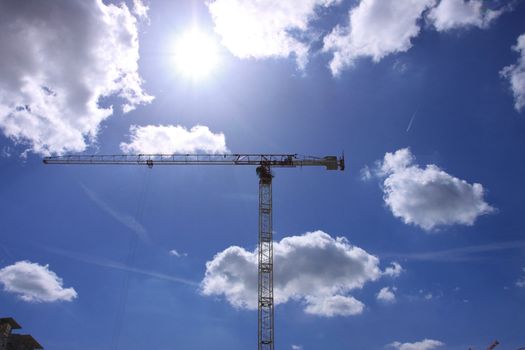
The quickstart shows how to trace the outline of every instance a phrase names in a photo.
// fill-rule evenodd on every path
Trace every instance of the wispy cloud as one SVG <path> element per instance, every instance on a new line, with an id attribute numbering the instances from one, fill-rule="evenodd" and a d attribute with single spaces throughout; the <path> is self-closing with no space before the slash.
<path id="1" fill-rule="evenodd" d="M 146 229 L 133 217 L 128 214 L 120 212 L 111 207 L 108 203 L 103 200 L 93 191 L 87 187 L 83 184 L 80 185 L 90 200 L 91 200 L 101 209 L 107 213 L 111 216 L 116 220 L 128 228 L 136 234 L 142 241 L 150 243 L 150 238 Z"/>
<path id="2" fill-rule="evenodd" d="M 482 245 L 476 245 L 457 248 L 430 252 L 401 254 L 381 254 L 381 256 L 402 259 L 422 261 L 447 262 L 470 261 L 475 260 L 479 260 L 481 254 L 499 251 L 523 248 L 525 247 L 525 240 L 518 240 L 520 241 L 501 242 Z"/>
<path id="3" fill-rule="evenodd" d="M 4 146 L 0 152 L 0 157 L 5 158 L 10 158 L 12 154 L 11 148 L 8 146 Z"/>
<path id="4" fill-rule="evenodd" d="M 516 282 L 516 286 L 523 288 L 525 287 L 525 274 L 524 275 L 519 278 Z M 522 269 L 524 273 L 525 273 L 525 267 Z"/>
<path id="5" fill-rule="evenodd" d="M 178 257 L 178 258 L 182 257 L 186 257 L 188 254 L 184 252 L 180 252 L 175 249 L 173 249 L 169 251 L 169 254 L 172 256 Z"/>
<path id="6" fill-rule="evenodd" d="M 159 272 L 133 267 L 127 265 L 123 263 L 100 257 L 90 255 L 78 252 L 64 250 L 58 248 L 46 247 L 45 250 L 51 253 L 72 259 L 81 262 L 92 265 L 129 272 L 146 276 L 171 282 L 179 283 L 194 287 L 201 285 L 197 282 L 186 279 L 173 276 Z"/>

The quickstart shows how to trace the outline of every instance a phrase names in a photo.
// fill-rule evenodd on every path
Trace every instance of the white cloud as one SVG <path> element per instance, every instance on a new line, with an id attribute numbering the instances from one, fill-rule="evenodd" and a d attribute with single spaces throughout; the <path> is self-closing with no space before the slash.
<path id="1" fill-rule="evenodd" d="M 430 293 L 425 294 L 424 298 L 425 300 L 429 300 L 433 299 L 433 294 L 429 292 Z"/>
<path id="2" fill-rule="evenodd" d="M 329 317 L 339 315 L 345 316 L 363 313 L 364 304 L 347 294 L 352 290 L 361 288 L 368 282 L 378 280 L 384 273 L 379 267 L 379 259 L 360 248 L 352 245 L 343 237 L 334 238 L 320 230 L 297 236 L 291 236 L 274 243 L 274 292 L 276 304 L 285 303 L 291 300 L 304 301 L 306 313 Z M 223 295 L 230 304 L 238 308 L 257 309 L 257 251 L 250 252 L 240 247 L 232 246 L 217 254 L 211 261 L 207 262 L 205 276 L 201 284 L 202 294 L 207 295 Z"/>
<path id="3" fill-rule="evenodd" d="M 373 178 L 373 174 L 372 173 L 367 165 L 365 165 L 360 171 L 360 179 L 363 181 L 367 181 Z"/>
<path id="4" fill-rule="evenodd" d="M 200 151 L 207 153 L 224 153 L 228 152 L 226 145 L 225 137 L 223 133 L 213 133 L 207 126 L 196 125 L 189 130 L 182 126 L 166 125 L 154 125 L 140 126 L 132 125 L 130 128 L 130 136 L 131 140 L 128 144 L 124 142 L 120 144 L 121 150 L 126 153 L 141 153 L 145 154 L 164 153 L 168 154 L 175 153 L 194 153 Z"/>
<path id="5" fill-rule="evenodd" d="M 484 190 L 482 185 L 478 183 L 470 184 L 465 181 L 450 175 L 435 165 L 428 165 L 423 168 L 414 163 L 415 159 L 409 149 L 405 148 L 392 153 L 386 153 L 383 162 L 379 163 L 377 175 L 385 178 L 383 183 L 384 201 L 395 216 L 402 219 L 405 223 L 417 225 L 425 230 L 431 230 L 440 226 L 458 224 L 473 225 L 477 217 L 495 211 L 492 207 L 484 201 Z"/>
<path id="6" fill-rule="evenodd" d="M 363 312 L 365 305 L 360 301 L 351 296 L 337 295 L 331 295 L 333 296 L 315 297 L 305 297 L 307 304 L 304 310 L 307 313 L 315 315 L 328 317 L 339 316 L 348 316 L 361 314 Z"/>
<path id="7" fill-rule="evenodd" d="M 376 296 L 377 300 L 387 303 L 393 303 L 396 301 L 396 297 L 394 291 L 394 289 L 390 289 L 389 287 L 385 287 L 380 290 Z"/>
<path id="8" fill-rule="evenodd" d="M 517 44 L 511 48 L 520 55 L 516 64 L 510 65 L 503 68 L 500 72 L 501 76 L 509 80 L 515 101 L 514 107 L 519 113 L 525 105 L 525 34 L 523 34 L 518 37 Z"/>
<path id="9" fill-rule="evenodd" d="M 393 63 L 392 68 L 395 72 L 401 73 L 399 74 L 406 72 L 408 68 L 408 64 L 407 63 L 402 61 L 398 59 Z M 410 128 L 408 126 L 407 128 L 407 132 L 408 132 Z M 410 127 L 410 124 L 409 125 Z"/>
<path id="10" fill-rule="evenodd" d="M 516 286 L 523 288 L 525 287 L 525 275 L 523 276 L 521 276 L 516 282 Z M 523 272 L 525 273 L 525 268 L 523 268 Z"/>
<path id="11" fill-rule="evenodd" d="M 304 348 L 300 345 L 292 345 L 291 348 L 292 346 L 292 350 L 301 350 Z"/>
<path id="12" fill-rule="evenodd" d="M 397 341 L 390 344 L 388 346 L 393 347 L 399 350 L 431 350 L 441 346 L 446 345 L 440 341 L 429 339 L 425 339 L 423 340 L 418 342 L 410 343 L 401 343 Z"/>
<path id="13" fill-rule="evenodd" d="M 187 253 L 182 253 L 176 250 L 177 249 L 173 249 L 169 251 L 169 254 L 173 256 L 178 257 L 178 258 L 187 256 Z"/>
<path id="14" fill-rule="evenodd" d="M 369 0 L 361 0 L 360 4 L 349 11 L 349 25 L 345 27 L 338 26 L 328 35 L 324 39 L 323 52 L 333 52 L 333 57 L 330 63 L 330 68 L 333 75 L 337 75 L 345 68 L 352 65 L 355 60 L 360 57 L 371 57 L 375 63 L 391 53 L 404 52 L 411 48 L 412 44 L 411 40 L 419 34 L 420 26 L 418 22 L 425 11 L 435 5 L 436 0 L 401 0 L 395 1 Z"/>
<path id="15" fill-rule="evenodd" d="M 0 283 L 2 283 L 5 291 L 17 294 L 22 300 L 30 302 L 44 302 L 67 301 L 71 301 L 77 297 L 77 292 L 72 288 L 63 288 L 63 283 L 61 278 L 56 275 L 53 271 L 49 270 L 49 265 L 41 265 L 27 261 L 19 261 L 12 265 L 6 266 L 0 270 Z"/>
<path id="16" fill-rule="evenodd" d="M 428 15 L 427 18 L 434 26 L 438 31 L 445 31 L 465 27 L 471 27 L 486 28 L 494 20 L 501 15 L 504 11 L 503 9 L 498 10 L 484 9 L 482 0 L 441 0 L 438 6 L 432 9 Z"/>
<path id="17" fill-rule="evenodd" d="M 303 69 L 308 60 L 309 42 L 304 37 L 313 34 L 309 30 L 309 22 L 316 17 L 316 8 L 321 7 L 328 7 L 340 2 L 340 0 L 251 1 L 241 0 L 209 0 L 207 4 L 215 25 L 215 31 L 221 36 L 223 45 L 234 55 L 240 58 L 285 58 L 293 54 L 296 58 L 299 67 Z M 292 34 L 294 31 L 297 35 Z"/>
<path id="18" fill-rule="evenodd" d="M 133 0 L 133 2 L 132 13 L 137 17 L 141 19 L 148 19 L 148 16 L 149 6 L 145 5 L 141 0 Z"/>
<path id="19" fill-rule="evenodd" d="M 100 123 L 113 113 L 112 107 L 101 107 L 98 103 L 101 98 L 116 95 L 124 100 L 123 110 L 127 112 L 142 104 L 149 103 L 153 98 L 145 93 L 141 87 L 142 81 L 138 73 L 139 48 L 136 19 L 125 4 L 117 5 L 105 4 L 100 0 L 66 0 L 21 2 L 17 0 L 5 0 L 0 2 L 0 62 L 0 128 L 6 136 L 14 141 L 28 146 L 31 151 L 40 154 L 59 154 L 69 151 L 80 152 L 96 139 Z"/>
<path id="20" fill-rule="evenodd" d="M 392 262 L 391 266 L 386 268 L 383 273 L 385 275 L 393 277 L 398 277 L 404 270 L 400 264 L 396 262 Z"/>
<path id="21" fill-rule="evenodd" d="M 8 146 L 4 146 L 1 151 L 0 153 L 0 157 L 5 158 L 10 158 L 12 156 L 12 152 L 10 147 Z"/>

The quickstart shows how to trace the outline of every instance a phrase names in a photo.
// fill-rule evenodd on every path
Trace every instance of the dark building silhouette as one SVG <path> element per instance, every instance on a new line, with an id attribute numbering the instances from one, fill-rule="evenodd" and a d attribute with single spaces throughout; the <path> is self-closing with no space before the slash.
<path id="1" fill-rule="evenodd" d="M 31 335 L 27 334 L 20 334 L 12 333 L 12 330 L 21 329 L 21 326 L 12 318 L 9 317 L 5 318 L 0 318 L 0 350 L 29 350 L 44 349 Z"/>

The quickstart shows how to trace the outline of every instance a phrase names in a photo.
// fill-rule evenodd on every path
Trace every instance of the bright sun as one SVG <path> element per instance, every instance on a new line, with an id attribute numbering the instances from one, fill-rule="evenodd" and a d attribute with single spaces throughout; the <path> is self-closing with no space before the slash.
<path id="1" fill-rule="evenodd" d="M 194 29 L 184 34 L 177 39 L 175 43 L 175 48 L 174 59 L 177 70 L 183 75 L 192 79 L 202 79 L 209 75 L 216 66 L 218 62 L 218 57 L 216 44 L 209 36 Z"/>

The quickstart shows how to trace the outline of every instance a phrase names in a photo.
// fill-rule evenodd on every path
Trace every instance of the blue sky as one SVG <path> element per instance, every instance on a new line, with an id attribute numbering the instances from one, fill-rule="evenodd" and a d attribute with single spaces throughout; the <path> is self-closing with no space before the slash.
<path id="1" fill-rule="evenodd" d="M 521 1 L 429 0 L 187 1 L 26 1 L 4 0 L 0 2 L 0 158 L 0 286 L 0 314 L 13 317 L 47 349 L 244 349 L 257 346 L 255 247 L 257 243 L 257 177 L 252 167 L 44 166 L 41 160 L 45 155 L 174 152 L 295 153 L 320 156 L 345 154 L 347 167 L 343 173 L 317 169 L 276 169 L 273 186 L 276 265 L 276 347 L 280 349 L 390 349 L 413 350 L 485 348 L 496 338 L 506 350 L 525 346 L 523 330 L 525 299 L 525 224 L 523 216 L 525 165 L 525 7 Z"/>

